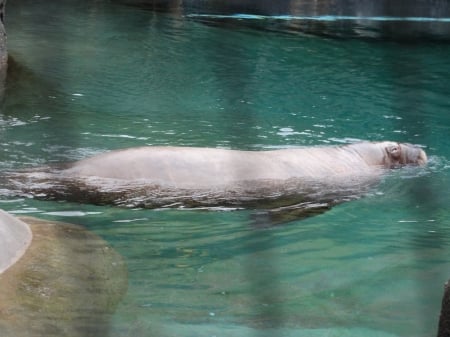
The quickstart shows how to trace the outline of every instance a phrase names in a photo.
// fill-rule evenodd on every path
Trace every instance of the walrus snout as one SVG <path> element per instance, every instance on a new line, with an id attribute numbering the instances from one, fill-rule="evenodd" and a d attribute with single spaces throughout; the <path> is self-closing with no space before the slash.
<path id="1" fill-rule="evenodd" d="M 427 163 L 427 156 L 424 150 L 418 146 L 407 143 L 385 142 L 384 141 L 383 145 L 387 155 L 384 160 L 386 167 L 392 168 L 401 167 L 405 165 L 415 165 L 422 166 Z"/>
<path id="2" fill-rule="evenodd" d="M 411 144 L 401 144 L 401 163 L 404 164 L 410 164 L 422 166 L 426 164 L 427 162 L 427 156 L 425 152 L 421 147 L 415 146 Z"/>

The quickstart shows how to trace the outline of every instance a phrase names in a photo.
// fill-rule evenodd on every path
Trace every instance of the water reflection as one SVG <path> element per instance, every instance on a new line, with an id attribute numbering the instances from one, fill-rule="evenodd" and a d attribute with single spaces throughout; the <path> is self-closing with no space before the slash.
<path id="1" fill-rule="evenodd" d="M 212 0 L 208 1 L 190 0 L 181 2 L 168 0 L 116 0 L 123 3 L 141 6 L 148 9 L 172 11 L 206 23 L 243 25 L 266 29 L 294 31 L 316 34 L 344 37 L 379 37 L 395 39 L 439 38 L 448 39 L 450 35 L 450 5 L 446 0 L 435 1 L 401 1 L 383 0 L 379 1 L 365 0 L 285 0 L 279 1 L 257 0 L 236 0 L 228 1 Z"/>
<path id="2" fill-rule="evenodd" d="M 2 103 L 0 113 L 0 127 L 3 131 L 1 137 L 11 141 L 3 143 L 2 156 L 2 166 L 18 161 L 27 162 L 31 165 L 37 164 L 36 159 L 20 157 L 26 147 L 35 146 L 42 163 L 50 161 L 69 148 L 77 147 L 79 138 L 76 127 L 80 121 L 78 116 L 66 113 L 67 103 L 61 91 L 44 76 L 34 73 L 31 69 L 17 61 L 14 56 L 9 55 L 5 95 Z M 41 133 L 40 137 L 30 137 L 30 132 L 25 130 L 25 125 L 28 130 L 38 128 Z M 59 147 L 59 153 L 49 153 L 47 143 L 52 143 L 55 147 Z M 45 110 L 39 110 L 35 108 L 43 105 L 47 106 Z"/>

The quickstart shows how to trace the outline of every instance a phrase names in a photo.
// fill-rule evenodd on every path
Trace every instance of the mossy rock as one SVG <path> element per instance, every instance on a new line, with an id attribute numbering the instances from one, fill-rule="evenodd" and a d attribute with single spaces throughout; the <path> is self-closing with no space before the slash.
<path id="1" fill-rule="evenodd" d="M 23 217 L 19 219 L 30 225 L 33 235 L 33 239 L 28 249 L 21 259 L 0 275 L 0 331 L 2 337 L 71 336 L 108 336 L 108 321 L 127 289 L 127 270 L 123 259 L 104 240 L 80 226 L 28 217 Z"/>

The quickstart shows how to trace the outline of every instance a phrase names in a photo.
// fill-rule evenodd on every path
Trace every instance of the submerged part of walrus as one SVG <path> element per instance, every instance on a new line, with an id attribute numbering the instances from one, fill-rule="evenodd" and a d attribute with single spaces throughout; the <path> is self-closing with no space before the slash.
<path id="1" fill-rule="evenodd" d="M 417 146 L 392 142 L 363 142 L 344 146 L 312 147 L 266 151 L 243 151 L 207 148 L 175 147 L 143 147 L 112 151 L 57 168 L 36 169 L 31 171 L 13 173 L 7 177 L 12 188 L 41 198 L 58 199 L 99 204 L 112 204 L 133 207 L 160 208 L 165 207 L 234 207 L 279 210 L 283 212 L 289 210 L 300 211 L 331 206 L 336 203 L 358 197 L 377 181 L 386 169 L 407 165 L 424 165 L 427 160 L 425 152 Z"/>
<path id="2" fill-rule="evenodd" d="M 27 217 L 17 219 L 1 211 L 0 227 L 10 228 L 6 231 L 15 231 L 10 227 L 18 225 L 29 226 L 33 235 L 30 245 L 22 254 L 20 258 L 9 265 L 0 275 L 0 329 L 2 337 L 68 336 L 72 337 L 101 336 L 108 336 L 108 319 L 127 290 L 127 271 L 123 259 L 99 237 L 79 226 Z M 0 255 L 9 254 L 7 246 L 0 246 Z M 22 246 L 13 244 L 10 248 L 21 252 Z"/>

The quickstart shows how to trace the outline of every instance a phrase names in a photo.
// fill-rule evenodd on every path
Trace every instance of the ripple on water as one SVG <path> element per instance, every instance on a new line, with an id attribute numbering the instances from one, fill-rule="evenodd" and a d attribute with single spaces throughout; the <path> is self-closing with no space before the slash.
<path id="1" fill-rule="evenodd" d="M 88 212 L 72 210 L 73 211 L 57 211 L 45 212 L 42 214 L 48 215 L 64 217 L 82 217 L 90 215 L 93 215 L 102 214 L 102 212 Z"/>

